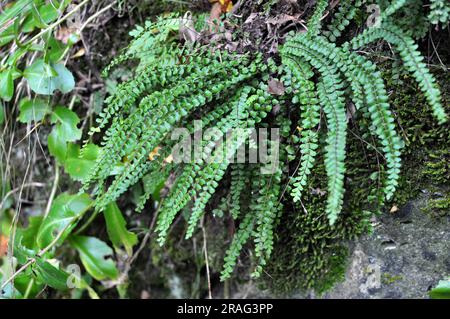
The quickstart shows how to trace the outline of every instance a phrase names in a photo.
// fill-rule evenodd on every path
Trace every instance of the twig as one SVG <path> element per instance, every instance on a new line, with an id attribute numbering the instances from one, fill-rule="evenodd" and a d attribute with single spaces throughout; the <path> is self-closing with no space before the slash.
<path id="1" fill-rule="evenodd" d="M 1 285 L 0 290 L 1 291 L 11 282 L 21 273 L 25 270 L 31 265 L 36 262 L 36 259 L 39 258 L 47 252 L 57 243 L 64 233 L 72 224 L 73 223 L 68 223 L 58 234 L 53 240 L 50 244 L 36 254 L 36 257 L 31 258 L 10 277 Z"/>
<path id="2" fill-rule="evenodd" d="M 25 184 L 20 187 L 15 188 L 7 193 L 5 195 L 0 203 L 0 211 L 2 210 L 5 203 L 9 196 L 10 196 L 16 192 L 21 190 L 24 187 L 44 187 L 47 185 L 43 183 L 34 182 L 32 183 Z"/>
<path id="3" fill-rule="evenodd" d="M 203 248 L 205 259 L 206 270 L 207 274 L 208 290 L 208 298 L 211 299 L 212 299 L 211 285 L 210 272 L 208 257 L 207 246 L 207 238 L 205 229 L 204 224 L 204 216 L 201 221 L 201 226 L 203 237 Z"/>
<path id="4" fill-rule="evenodd" d="M 77 31 L 79 35 L 85 27 L 92 21 L 104 12 L 110 9 L 117 1 L 113 1 L 112 3 L 100 10 L 93 15 L 88 18 L 79 29 L 79 30 Z"/>
<path id="5" fill-rule="evenodd" d="M 50 211 L 52 203 L 56 193 L 57 188 L 59 181 L 59 167 L 58 163 L 55 163 L 55 175 L 53 184 L 49 198 L 44 215 L 44 217 L 45 219 L 48 215 Z"/>

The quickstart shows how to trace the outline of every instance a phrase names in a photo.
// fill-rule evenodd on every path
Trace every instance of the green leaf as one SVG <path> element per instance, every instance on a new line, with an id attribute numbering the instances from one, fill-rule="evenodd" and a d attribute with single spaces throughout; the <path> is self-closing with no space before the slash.
<path id="1" fill-rule="evenodd" d="M 17 259 L 18 263 L 22 264 L 24 263 L 30 258 L 34 257 L 36 253 L 36 250 L 25 247 L 22 242 L 23 242 L 24 232 L 26 232 L 22 229 L 17 229 L 14 238 L 14 242 L 13 246 L 14 256 Z"/>
<path id="2" fill-rule="evenodd" d="M 39 59 L 24 70 L 24 76 L 28 81 L 30 88 L 36 93 L 46 95 L 52 95 L 56 89 L 64 93 L 68 93 L 75 87 L 75 81 L 73 75 L 63 64 L 46 64 L 43 59 Z"/>
<path id="3" fill-rule="evenodd" d="M 78 129 L 77 126 L 80 120 L 76 114 L 72 111 L 68 109 L 61 106 L 57 106 L 53 112 L 51 118 L 51 122 L 56 124 L 52 131 L 48 137 L 48 144 L 49 150 L 52 155 L 56 157 L 56 159 L 62 163 L 64 163 L 66 159 L 68 150 L 67 142 L 75 141 L 81 138 L 81 129 Z"/>
<path id="4" fill-rule="evenodd" d="M 434 299 L 450 299 L 450 277 L 448 280 L 444 280 L 440 281 L 438 285 L 429 292 L 430 297 Z"/>
<path id="5" fill-rule="evenodd" d="M 132 248 L 137 242 L 137 238 L 136 234 L 128 231 L 126 227 L 126 222 L 117 204 L 114 202 L 109 204 L 106 208 L 104 212 L 104 216 L 106 221 L 107 231 L 110 239 L 113 244 L 116 248 L 124 246 L 128 256 L 131 256 L 133 251 Z"/>
<path id="6" fill-rule="evenodd" d="M 54 6 L 53 4 L 44 4 L 46 5 L 42 5 L 39 9 L 40 20 L 48 24 L 49 23 L 57 19 L 59 15 L 58 11 Z"/>
<path id="7" fill-rule="evenodd" d="M 107 279 L 116 279 L 119 273 L 113 260 L 107 257 L 113 255 L 113 250 L 105 243 L 97 238 L 84 236 L 73 236 L 70 241 L 71 245 L 79 252 L 81 261 L 89 274 L 94 278 L 99 281 Z"/>
<path id="8" fill-rule="evenodd" d="M 19 108 L 20 112 L 18 120 L 23 123 L 29 123 L 33 121 L 41 121 L 44 117 L 50 110 L 48 103 L 41 99 L 36 99 L 31 100 L 27 98 L 25 98 L 20 101 Z"/>
<path id="9" fill-rule="evenodd" d="M 88 195 L 84 193 L 75 195 L 70 195 L 66 193 L 63 193 L 56 198 L 47 217 L 43 220 L 36 237 L 36 242 L 39 248 L 44 248 L 54 241 L 59 234 L 63 232 L 58 241 L 61 242 L 68 236 L 78 220 L 89 208 L 92 202 L 92 201 Z"/>
<path id="10" fill-rule="evenodd" d="M 39 280 L 33 273 L 31 267 L 26 270 L 17 276 L 14 280 L 14 286 L 20 293 L 28 298 L 33 298 L 37 296 L 45 287 L 44 283 Z"/>
<path id="11" fill-rule="evenodd" d="M 74 153 L 70 155 L 68 154 L 65 162 L 64 167 L 67 173 L 75 180 L 82 181 L 88 176 L 95 164 L 101 148 L 94 144 L 87 144 L 83 151 L 81 155 L 78 147 Z"/>
<path id="12" fill-rule="evenodd" d="M 42 258 L 36 258 L 36 266 L 38 275 L 43 282 L 49 286 L 55 289 L 62 291 L 68 290 L 68 286 L 67 284 L 69 276 L 67 273 L 55 267 L 48 262 L 41 259 Z"/>
<path id="13" fill-rule="evenodd" d="M 0 292 L 0 300 L 3 299 L 22 299 L 23 297 L 21 293 L 16 289 L 14 287 L 11 283 L 8 283 Z"/>
<path id="14" fill-rule="evenodd" d="M 29 219 L 28 227 L 23 231 L 22 244 L 26 247 L 30 249 L 36 249 L 37 245 L 36 244 L 36 237 L 43 220 L 43 216 L 30 216 Z"/>
<path id="15" fill-rule="evenodd" d="M 81 138 L 81 129 L 78 129 L 77 126 L 80 120 L 76 113 L 66 108 L 61 106 L 57 106 L 53 112 L 51 118 L 51 122 L 57 124 L 56 128 L 58 131 L 58 135 L 62 137 L 66 141 L 75 141 Z"/>
<path id="16" fill-rule="evenodd" d="M 11 100 L 14 93 L 13 68 L 8 68 L 10 69 L 5 70 L 0 73 L 0 98 L 1 98 L 6 101 L 10 101 Z"/>
<path id="17" fill-rule="evenodd" d="M 48 57 L 50 61 L 55 63 L 61 60 L 64 56 L 65 55 L 67 46 L 62 43 L 61 41 L 54 39 L 56 38 L 51 37 L 48 42 L 48 52 L 47 50 Z"/>
<path id="18" fill-rule="evenodd" d="M 2 47 L 4 46 L 15 39 L 15 32 L 13 26 L 10 26 L 0 33 L 0 47 Z"/>
<path id="19" fill-rule="evenodd" d="M 60 131 L 55 128 L 54 128 L 48 137 L 48 146 L 50 154 L 54 156 L 60 162 L 64 162 L 66 158 L 67 148 L 67 142 L 58 132 Z"/>
<path id="20" fill-rule="evenodd" d="M 2 125 L 4 123 L 5 117 L 4 107 L 2 102 L 0 100 L 0 125 Z"/>

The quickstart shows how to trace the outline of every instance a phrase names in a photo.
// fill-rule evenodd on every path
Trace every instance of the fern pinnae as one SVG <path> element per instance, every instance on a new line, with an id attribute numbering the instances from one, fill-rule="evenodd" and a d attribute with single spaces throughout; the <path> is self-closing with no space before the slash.
<path id="1" fill-rule="evenodd" d="M 379 39 L 383 39 L 392 44 L 402 59 L 404 64 L 417 82 L 432 109 L 433 114 L 440 124 L 445 123 L 448 117 L 441 103 L 441 94 L 439 89 L 436 84 L 436 80 L 426 67 L 423 57 L 418 50 L 418 46 L 411 37 L 407 36 L 402 30 L 393 24 L 387 22 L 378 28 L 370 28 L 366 30 L 361 34 L 351 40 L 347 45 L 352 47 L 355 50 L 363 46 Z"/>
<path id="2" fill-rule="evenodd" d="M 408 0 L 393 0 L 391 4 L 383 10 L 381 14 L 381 18 L 383 21 L 387 19 L 394 14 L 404 6 L 404 5 L 408 3 Z"/>
<path id="3" fill-rule="evenodd" d="M 284 50 L 285 54 L 300 55 L 322 74 L 320 85 L 317 89 L 320 103 L 325 112 L 327 120 L 327 143 L 325 155 L 325 166 L 328 178 L 328 184 L 327 215 L 331 224 L 335 222 L 342 208 L 344 191 L 345 157 L 346 128 L 347 124 L 345 108 L 343 86 L 339 72 L 335 66 L 327 63 L 327 59 L 320 55 L 312 52 L 308 47 L 313 45 L 313 41 L 305 37 L 295 37 L 297 46 L 285 45 Z"/>
<path id="4" fill-rule="evenodd" d="M 246 169 L 244 164 L 236 164 L 232 165 L 231 175 L 230 196 L 231 199 L 229 211 L 233 219 L 236 220 L 239 216 L 241 212 L 241 204 L 240 206 L 242 194 L 246 187 L 247 182 L 249 178 L 249 171 Z"/>
<path id="5" fill-rule="evenodd" d="M 326 37 L 332 42 L 335 42 L 342 34 L 342 33 L 349 24 L 356 14 L 358 9 L 362 3 L 360 0 L 354 1 L 344 1 L 339 4 L 338 11 L 334 16 L 330 24 L 326 25 L 326 30 L 322 31 L 322 34 Z"/>
<path id="6" fill-rule="evenodd" d="M 316 2 L 316 6 L 312 16 L 311 17 L 308 22 L 307 27 L 308 28 L 307 35 L 311 37 L 312 37 L 318 34 L 320 30 L 321 24 L 321 20 L 327 7 L 328 7 L 328 1 L 326 0 L 319 0 Z"/>
<path id="7" fill-rule="evenodd" d="M 301 126 L 301 131 L 300 148 L 301 152 L 300 167 L 295 176 L 291 180 L 293 187 L 291 192 L 294 202 L 299 201 L 303 190 L 306 185 L 308 175 L 310 174 L 314 164 L 318 146 L 318 133 L 316 127 L 319 123 L 320 119 L 320 109 L 315 92 L 315 86 L 313 82 L 309 80 L 307 74 L 309 70 L 301 73 L 299 64 L 294 64 L 295 61 L 286 56 L 283 61 L 293 75 L 292 84 L 296 91 L 294 97 L 294 102 L 300 104 Z M 308 68 L 305 64 L 302 68 Z"/>
<path id="8" fill-rule="evenodd" d="M 240 223 L 237 232 L 234 234 L 232 242 L 226 252 L 224 260 L 224 264 L 221 273 L 220 280 L 224 281 L 230 277 L 236 264 L 238 258 L 242 250 L 244 245 L 249 239 L 252 233 L 255 226 L 255 218 L 254 213 L 250 211 L 245 215 L 243 219 Z"/>
<path id="9" fill-rule="evenodd" d="M 270 98 L 266 92 L 262 90 L 257 90 L 256 93 L 244 99 L 247 101 L 243 106 L 242 99 L 238 101 L 237 105 L 239 109 L 235 114 L 234 110 L 230 113 L 236 117 L 233 119 L 225 119 L 226 124 L 236 122 L 236 125 L 231 124 L 231 128 L 238 128 L 238 130 L 233 130 L 229 139 L 232 143 L 226 143 L 224 154 L 221 150 L 216 151 L 214 155 L 219 157 L 219 163 L 213 158 L 213 162 L 200 172 L 199 177 L 203 182 L 202 190 L 198 195 L 194 203 L 186 234 L 186 239 L 192 236 L 197 224 L 204 212 L 207 203 L 218 185 L 217 181 L 221 180 L 232 159 L 240 146 L 246 141 L 250 134 L 250 130 L 248 128 L 254 126 L 255 120 L 247 115 L 253 111 L 259 113 L 263 119 L 270 108 L 271 110 Z M 258 101 L 268 104 L 263 108 L 259 105 Z M 248 91 L 244 93 L 244 98 L 249 93 Z M 226 133 L 227 129 L 222 131 Z"/>
<path id="10" fill-rule="evenodd" d="M 318 54 L 320 50 L 325 51 L 334 52 L 334 58 L 332 62 L 336 64 L 343 72 L 351 84 L 352 94 L 352 98 L 357 108 L 362 110 L 372 120 L 372 124 L 376 127 L 375 132 L 380 140 L 387 162 L 388 168 L 384 185 L 384 190 L 387 200 L 391 198 L 395 190 L 398 183 L 400 168 L 400 151 L 402 143 L 395 130 L 394 119 L 392 114 L 389 109 L 387 93 L 380 73 L 376 71 L 376 66 L 369 61 L 345 48 L 338 48 L 333 44 L 327 42 L 320 37 L 316 37 L 314 44 L 310 46 L 318 47 L 315 52 Z"/>

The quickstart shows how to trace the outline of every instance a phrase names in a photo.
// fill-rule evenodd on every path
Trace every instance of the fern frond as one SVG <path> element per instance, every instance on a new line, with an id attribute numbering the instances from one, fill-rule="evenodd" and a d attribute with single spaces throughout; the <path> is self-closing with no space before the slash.
<path id="1" fill-rule="evenodd" d="M 241 204 L 242 193 L 245 191 L 246 185 L 249 179 L 249 171 L 246 169 L 244 164 L 233 164 L 231 174 L 230 197 L 231 200 L 230 205 L 230 214 L 235 221 L 239 216 L 241 212 L 241 207 L 240 202 Z"/>
<path id="2" fill-rule="evenodd" d="M 405 34 L 395 25 L 391 23 L 384 23 L 380 28 L 370 28 L 361 34 L 351 40 L 348 44 L 355 50 L 376 40 L 383 39 L 392 44 L 402 59 L 405 66 L 415 79 L 431 107 L 435 117 L 441 124 L 447 121 L 447 116 L 441 102 L 441 94 L 435 79 L 426 66 L 424 59 L 418 50 L 418 48 L 413 39 Z"/>
<path id="3" fill-rule="evenodd" d="M 320 120 L 320 107 L 316 96 L 314 83 L 308 79 L 312 75 L 306 64 L 298 63 L 287 56 L 283 56 L 283 64 L 288 67 L 293 76 L 290 84 L 295 88 L 293 103 L 300 105 L 301 124 L 300 128 L 301 132 L 300 144 L 301 158 L 300 167 L 291 181 L 293 187 L 291 192 L 294 202 L 300 201 L 303 189 L 306 185 L 308 175 L 310 174 L 314 164 L 318 146 L 318 131 L 317 127 Z M 307 69 L 303 73 L 302 69 Z"/>
<path id="4" fill-rule="evenodd" d="M 276 220 L 279 216 L 282 209 L 282 205 L 279 200 L 281 187 L 282 174 L 282 170 L 278 167 L 273 174 L 266 174 L 260 177 L 258 181 L 259 186 L 258 187 L 259 193 L 252 196 L 257 196 L 256 201 L 250 207 L 251 211 L 255 213 L 256 225 L 256 229 L 253 234 L 255 246 L 255 256 L 257 259 L 257 264 L 252 274 L 252 277 L 257 278 L 261 275 L 263 268 L 270 258 L 273 248 L 274 237 L 273 232 L 276 225 Z"/>
<path id="5" fill-rule="evenodd" d="M 354 1 L 345 1 L 341 2 L 339 6 L 338 11 L 334 16 L 332 22 L 326 26 L 326 30 L 322 31 L 322 34 L 328 38 L 331 42 L 335 42 L 342 34 L 345 29 L 350 23 L 350 22 L 355 16 L 358 10 L 362 3 L 363 2 L 359 0 Z"/>
<path id="6" fill-rule="evenodd" d="M 252 233 L 255 226 L 255 218 L 254 213 L 250 211 L 245 215 L 243 219 L 239 225 L 238 231 L 234 234 L 232 242 L 227 251 L 224 260 L 224 264 L 223 269 L 221 273 L 220 280 L 223 281 L 230 277 L 236 264 L 238 258 L 242 250 L 244 245 L 249 239 Z"/>
<path id="7" fill-rule="evenodd" d="M 450 4 L 448 1 L 444 0 L 431 0 L 430 11 L 428 18 L 432 24 L 436 24 L 441 23 L 444 25 L 449 23 L 450 21 Z"/>
<path id="8" fill-rule="evenodd" d="M 381 13 L 381 17 L 383 21 L 395 13 L 405 5 L 409 1 L 405 0 L 393 0 L 392 3 L 387 6 L 385 10 Z"/>
<path id="9" fill-rule="evenodd" d="M 309 48 L 315 46 L 313 39 L 309 39 L 305 37 L 297 37 L 291 40 L 295 45 L 286 44 L 283 49 L 285 54 L 303 57 L 306 60 L 316 69 L 322 74 L 322 80 L 320 86 L 318 86 L 318 92 L 319 100 L 325 112 L 327 120 L 327 143 L 325 155 L 325 163 L 328 179 L 328 191 L 327 208 L 326 212 L 331 224 L 335 222 L 342 208 L 344 191 L 345 157 L 346 125 L 347 127 L 343 86 L 339 71 L 334 65 L 328 63 L 325 57 L 312 53 Z"/>
<path id="10" fill-rule="evenodd" d="M 395 130 L 394 118 L 389 109 L 387 93 L 380 73 L 376 70 L 376 66 L 369 61 L 344 48 L 338 48 L 333 44 L 326 41 L 320 37 L 316 37 L 315 42 L 310 49 L 315 49 L 315 53 L 328 52 L 328 56 L 333 56 L 333 58 L 329 63 L 335 64 L 343 73 L 350 84 L 352 91 L 352 99 L 355 103 L 356 107 L 364 112 L 366 117 L 370 118 L 372 121 L 373 130 L 378 137 L 385 155 L 388 168 L 384 185 L 384 190 L 387 200 L 391 198 L 398 184 L 400 169 L 400 151 L 402 143 Z"/>
<path id="11" fill-rule="evenodd" d="M 307 26 L 308 30 L 307 34 L 312 37 L 318 34 L 320 30 L 321 26 L 321 20 L 327 7 L 328 7 L 328 1 L 324 0 L 318 0 L 316 4 L 316 7 L 313 14 L 309 20 Z"/>

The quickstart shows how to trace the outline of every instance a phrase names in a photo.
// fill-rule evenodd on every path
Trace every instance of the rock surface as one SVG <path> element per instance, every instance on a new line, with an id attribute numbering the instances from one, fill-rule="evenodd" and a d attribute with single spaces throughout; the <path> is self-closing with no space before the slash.
<path id="1" fill-rule="evenodd" d="M 428 291 L 446 276 L 450 275 L 450 213 L 443 217 L 432 216 L 423 209 L 426 205 L 426 197 L 408 203 L 401 209 L 395 213 L 387 213 L 375 220 L 374 232 L 370 235 L 362 237 L 352 245 L 352 251 L 345 279 L 321 298 L 362 298 L 366 299 L 389 298 L 428 298 Z M 270 292 L 258 290 L 253 284 L 246 284 L 232 297 L 261 298 L 271 298 Z M 319 298 L 312 293 L 310 294 L 295 294 L 288 297 L 295 298 Z"/>
<path id="2" fill-rule="evenodd" d="M 416 200 L 409 203 L 396 213 L 392 214 L 386 214 L 379 218 L 373 234 L 362 238 L 355 244 L 345 281 L 339 284 L 330 292 L 326 294 L 324 298 L 427 298 L 429 290 L 450 273 L 450 215 L 438 218 L 426 213 L 422 209 L 426 204 L 424 200 Z"/>

